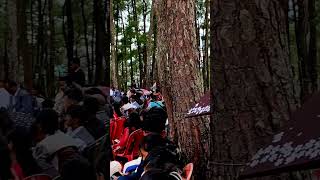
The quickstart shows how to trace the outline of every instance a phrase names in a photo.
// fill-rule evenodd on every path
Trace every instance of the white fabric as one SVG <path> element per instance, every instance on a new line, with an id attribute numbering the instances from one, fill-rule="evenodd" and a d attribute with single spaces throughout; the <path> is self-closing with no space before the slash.
<path id="1" fill-rule="evenodd" d="M 10 105 L 10 95 L 7 91 L 6 89 L 2 88 L 0 88 L 0 108 L 8 108 Z"/>
<path id="2" fill-rule="evenodd" d="M 139 166 L 141 162 L 142 158 L 140 157 L 136 159 L 128 162 L 126 163 L 125 164 L 123 169 L 123 173 L 124 175 L 127 169 L 128 168 L 132 166 Z"/>
<path id="3" fill-rule="evenodd" d="M 110 164 L 110 177 L 112 177 L 115 173 L 120 172 L 121 172 L 122 166 L 118 161 L 111 161 Z"/>
<path id="4" fill-rule="evenodd" d="M 48 136 L 40 142 L 39 143 L 38 145 L 40 146 L 44 146 L 47 149 L 49 154 L 52 154 L 63 148 L 73 146 L 78 147 L 78 146 L 75 140 L 71 137 L 65 134 L 59 130 L 53 135 Z"/>

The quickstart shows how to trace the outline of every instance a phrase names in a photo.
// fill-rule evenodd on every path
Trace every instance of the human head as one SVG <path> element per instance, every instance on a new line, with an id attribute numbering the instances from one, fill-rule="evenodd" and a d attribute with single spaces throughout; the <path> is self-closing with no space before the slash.
<path id="1" fill-rule="evenodd" d="M 166 145 L 166 141 L 163 137 L 158 134 L 151 134 L 149 135 L 144 137 L 141 142 L 140 145 L 140 150 L 142 157 L 142 159 L 145 159 L 148 155 L 148 153 L 152 151 L 152 150 L 156 148 L 165 146 Z"/>
<path id="2" fill-rule="evenodd" d="M 71 63 L 71 70 L 73 71 L 77 70 L 80 66 L 80 59 L 78 58 L 73 58 L 72 62 Z"/>
<path id="3" fill-rule="evenodd" d="M 64 100 L 64 107 L 66 111 L 71 105 L 75 105 L 79 104 L 82 100 L 83 99 L 83 95 L 81 90 L 76 88 L 72 88 L 74 89 L 67 90 L 65 93 Z"/>
<path id="4" fill-rule="evenodd" d="M 63 180 L 72 180 L 70 179 L 79 180 L 97 180 L 96 173 L 93 166 L 85 159 L 80 157 L 77 157 L 67 161 L 62 165 L 61 171 L 60 175 L 61 173 L 60 179 Z"/>
<path id="5" fill-rule="evenodd" d="M 148 155 L 144 161 L 144 167 L 145 171 L 149 171 L 155 169 L 160 169 L 165 171 L 166 172 L 173 172 L 173 171 L 177 172 L 181 171 L 181 160 L 179 154 L 176 149 L 175 146 L 172 146 L 168 144 L 169 145 L 153 148 L 148 154 Z"/>
<path id="6" fill-rule="evenodd" d="M 73 129 L 75 129 L 80 126 L 84 125 L 86 120 L 87 120 L 87 114 L 83 107 L 82 107 L 78 105 L 73 105 L 69 107 L 66 114 L 68 118 L 67 119 L 67 125 Z"/>
<path id="7" fill-rule="evenodd" d="M 9 80 L 9 82 L 8 80 L 6 84 L 7 90 L 8 92 L 13 95 L 14 94 L 15 94 L 18 88 L 18 84 L 14 81 Z"/>
<path id="8" fill-rule="evenodd" d="M 133 129 L 131 130 L 135 130 L 140 128 L 141 127 L 141 123 L 139 115 L 136 111 L 134 111 L 130 113 L 126 123 L 127 128 L 128 127 Z"/>
<path id="9" fill-rule="evenodd" d="M 58 114 L 53 110 L 49 109 L 45 109 L 40 112 L 36 118 L 36 120 L 33 125 L 33 134 L 35 141 L 39 142 L 40 141 L 46 137 L 48 135 L 53 135 L 57 131 L 59 127 Z"/>
<path id="10" fill-rule="evenodd" d="M 161 108 L 155 107 L 152 108 L 143 114 L 143 123 L 142 128 L 144 132 L 145 135 L 151 133 L 161 134 L 165 130 L 165 126 L 167 118 L 167 114 L 165 110 Z"/>
<path id="11" fill-rule="evenodd" d="M 58 84 L 59 90 L 64 91 L 66 86 L 67 77 L 59 77 L 58 82 Z"/>
<path id="12" fill-rule="evenodd" d="M 99 103 L 97 99 L 93 97 L 85 97 L 83 103 L 83 107 L 86 109 L 88 113 L 96 115 L 95 114 L 98 112 L 99 108 Z"/>

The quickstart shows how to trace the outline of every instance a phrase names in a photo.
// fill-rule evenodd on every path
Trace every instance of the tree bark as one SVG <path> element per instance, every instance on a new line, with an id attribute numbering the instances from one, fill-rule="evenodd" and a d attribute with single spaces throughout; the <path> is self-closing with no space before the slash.
<path id="1" fill-rule="evenodd" d="M 19 68 L 18 51 L 18 47 L 17 42 L 18 44 L 18 40 L 17 17 L 17 0 L 8 0 L 7 5 L 7 10 L 9 19 L 9 23 L 8 50 L 8 60 L 9 68 L 8 73 L 9 71 L 8 78 L 15 81 L 17 81 L 19 80 L 18 74 L 19 76 Z"/>
<path id="2" fill-rule="evenodd" d="M 90 60 L 89 49 L 88 32 L 88 26 L 87 28 L 88 24 L 87 19 L 85 14 L 84 3 L 85 5 L 84 0 L 81 0 L 81 10 L 83 25 L 84 37 L 86 49 L 86 57 L 87 63 L 88 79 L 88 83 L 91 84 L 93 79 L 93 72 L 91 68 L 92 67 L 91 64 L 92 61 Z"/>
<path id="3" fill-rule="evenodd" d="M 274 0 L 262 1 L 256 1 L 252 0 L 246 1 L 237 0 L 233 1 L 228 1 L 219 0 L 215 1 L 211 1 L 210 11 L 211 29 L 211 48 L 210 53 L 212 54 L 211 75 L 212 84 L 211 82 L 212 95 L 214 99 L 213 105 L 214 113 L 212 117 L 212 138 L 215 144 L 209 148 L 213 150 L 211 159 L 213 162 L 208 166 L 212 171 L 208 178 L 215 180 L 218 179 L 232 180 L 236 178 L 242 166 L 231 166 L 215 165 L 214 162 L 225 163 L 245 164 L 259 148 L 269 142 L 270 136 L 281 128 L 289 120 L 289 115 L 297 106 L 298 99 L 295 95 L 294 88 L 294 82 L 291 69 L 289 62 L 289 55 L 286 24 L 286 12 L 279 1 Z M 275 179 L 271 177 L 265 179 Z"/>
<path id="4" fill-rule="evenodd" d="M 165 0 L 161 1 L 156 1 L 157 17 L 157 65 L 160 85 L 166 104 L 169 119 L 170 129 L 170 136 L 179 146 L 187 158 L 186 160 L 195 164 L 194 179 L 209 179 L 204 175 L 210 170 L 206 167 L 209 160 L 209 150 L 210 140 L 208 137 L 210 134 L 209 120 L 205 117 L 185 119 L 185 114 L 188 110 L 200 97 L 203 91 L 201 81 L 198 65 L 199 60 L 196 33 L 195 14 L 194 10 L 195 6 L 195 1 L 191 0 Z"/>
<path id="5" fill-rule="evenodd" d="M 72 11 L 72 1 L 70 0 L 65 0 L 65 8 L 67 20 L 67 34 L 66 45 L 67 49 L 68 67 L 70 73 L 70 66 L 72 61 L 74 57 L 74 25 Z"/>
<path id="6" fill-rule="evenodd" d="M 96 32 L 95 33 L 96 37 L 95 50 L 96 73 L 95 80 L 95 84 L 99 84 L 103 83 L 104 79 L 104 74 L 107 74 L 108 73 L 104 73 L 103 62 L 103 61 L 106 57 L 106 51 L 105 47 L 106 45 L 105 43 L 107 39 L 106 36 L 105 24 L 104 19 L 104 12 L 102 8 L 102 0 L 94 0 L 94 7 L 95 25 Z M 109 72 L 108 77 L 110 74 Z"/>
<path id="7" fill-rule="evenodd" d="M 146 72 L 146 85 L 147 87 L 151 87 L 153 83 L 153 59 L 154 49 L 154 45 L 155 37 L 154 39 L 155 31 L 155 22 L 154 24 L 155 17 L 154 8 L 155 0 L 152 0 L 151 10 L 150 17 L 150 23 L 149 31 L 147 37 L 147 62 L 145 66 Z"/>
<path id="8" fill-rule="evenodd" d="M 48 3 L 48 8 L 49 26 L 49 34 L 48 41 L 49 59 L 47 71 L 47 93 L 48 97 L 54 97 L 55 93 L 55 85 L 54 83 L 55 81 L 54 76 L 55 78 L 54 71 L 55 63 L 56 55 L 55 57 L 56 52 L 55 45 L 55 24 L 53 13 L 53 0 L 49 0 Z"/>
<path id="9" fill-rule="evenodd" d="M 114 14 L 112 3 L 114 1 L 110 0 L 110 5 L 111 3 L 110 10 L 110 22 L 111 28 L 110 26 L 111 34 L 111 39 L 112 37 L 111 44 L 111 68 L 112 66 L 111 73 L 112 71 L 111 76 L 112 85 L 117 88 L 119 88 L 118 75 L 117 55 L 116 48 L 116 32 L 115 28 L 114 19 L 113 12 Z"/>
<path id="10" fill-rule="evenodd" d="M 137 44 L 138 57 L 139 71 L 140 75 L 139 79 L 140 83 L 140 87 L 142 85 L 142 81 L 144 76 L 144 71 L 141 53 L 142 52 L 141 50 L 140 33 L 139 26 L 138 13 L 136 9 L 137 7 L 136 0 L 131 0 L 132 10 L 133 17 L 134 23 L 135 32 Z"/>
<path id="11" fill-rule="evenodd" d="M 32 59 L 31 55 L 30 48 L 27 37 L 27 13 L 26 15 L 27 2 L 24 0 L 18 0 L 17 3 L 17 17 L 18 35 L 19 33 L 18 40 L 18 54 L 19 58 L 23 63 L 23 70 L 24 84 L 27 89 L 31 89 L 32 87 L 33 82 L 32 71 Z"/>
<path id="12" fill-rule="evenodd" d="M 147 40 L 145 40 L 142 48 L 143 56 L 143 68 L 142 66 L 143 71 L 141 83 L 141 87 L 146 88 L 147 86 L 147 75 L 148 77 L 147 70 L 147 58 L 148 60 L 147 53 Z M 143 0 L 143 36 L 147 36 L 146 28 L 147 12 L 147 4 L 146 0 Z M 141 70 L 140 68 L 140 72 L 141 74 Z"/>
<path id="13" fill-rule="evenodd" d="M 316 57 L 317 59 L 316 52 L 316 40 L 315 7 L 315 0 L 297 0 L 298 11 L 297 15 L 296 36 L 297 50 L 299 62 L 300 69 L 301 87 L 301 102 L 305 101 L 310 95 L 317 91 L 318 86 L 317 81 L 317 62 Z"/>

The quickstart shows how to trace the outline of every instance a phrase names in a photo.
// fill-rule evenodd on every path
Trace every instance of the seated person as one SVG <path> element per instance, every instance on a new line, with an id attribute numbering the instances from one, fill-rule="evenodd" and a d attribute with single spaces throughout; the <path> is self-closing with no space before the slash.
<path id="1" fill-rule="evenodd" d="M 166 140 L 159 135 L 157 134 L 153 134 L 147 136 L 143 138 L 142 142 L 140 144 L 140 157 L 136 160 L 131 161 L 125 164 L 123 170 L 123 174 L 125 174 L 125 176 L 119 177 L 119 180 L 132 180 L 139 179 L 144 170 L 145 163 L 144 162 L 148 156 L 149 152 L 158 147 L 161 147 L 166 146 Z"/>
<path id="2" fill-rule="evenodd" d="M 125 148 L 127 141 L 128 138 L 130 134 L 136 130 L 141 128 L 141 123 L 139 115 L 137 112 L 132 112 L 129 116 L 129 117 L 125 123 L 124 127 L 125 127 L 122 133 L 121 139 L 114 142 L 117 143 L 113 146 L 113 150 L 119 151 L 117 150 L 123 150 Z"/>
<path id="3" fill-rule="evenodd" d="M 61 150 L 67 148 L 71 148 L 77 150 L 79 145 L 77 143 L 73 138 L 65 134 L 59 130 L 58 114 L 53 110 L 42 110 L 38 115 L 32 127 L 32 132 L 33 138 L 36 143 L 36 147 L 33 150 L 33 155 L 35 159 L 41 168 L 46 171 L 46 174 L 50 174 L 51 176 L 56 177 L 53 175 L 58 175 L 56 170 L 59 170 L 59 164 L 57 153 Z"/>
<path id="4" fill-rule="evenodd" d="M 85 147 L 83 147 L 83 149 L 88 146 L 94 143 L 95 141 L 94 137 L 92 136 L 84 126 L 85 122 L 87 119 L 87 114 L 83 107 L 82 107 L 78 105 L 74 105 L 70 107 L 69 108 L 66 114 L 67 119 L 66 122 L 68 128 L 66 135 L 67 134 L 72 137 L 76 139 L 79 139 L 85 143 Z"/>
<path id="5" fill-rule="evenodd" d="M 97 176 L 94 168 L 92 164 L 90 164 L 87 160 L 80 156 L 79 156 L 72 159 L 68 160 L 62 165 L 61 172 L 60 180 L 97 180 Z"/>
<path id="6" fill-rule="evenodd" d="M 106 134 L 106 130 L 105 127 L 104 122 L 98 119 L 97 116 L 96 116 L 99 109 L 99 103 L 97 99 L 92 97 L 87 97 L 84 99 L 84 103 L 83 106 L 86 110 L 88 114 L 87 117 L 88 117 L 84 124 L 84 127 L 88 128 L 87 129 L 94 138 L 96 140 L 100 138 Z"/>

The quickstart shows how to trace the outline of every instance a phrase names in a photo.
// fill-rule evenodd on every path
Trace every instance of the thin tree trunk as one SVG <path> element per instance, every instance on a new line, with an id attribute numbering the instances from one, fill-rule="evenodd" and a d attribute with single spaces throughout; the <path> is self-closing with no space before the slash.
<path id="1" fill-rule="evenodd" d="M 104 9 L 108 12 L 101 14 L 104 15 L 104 14 L 107 16 L 102 16 L 103 23 L 106 22 L 103 27 L 104 28 L 103 30 L 105 38 L 105 45 L 102 47 L 107 48 L 103 51 L 105 51 L 104 57 L 105 63 L 104 78 L 105 86 L 106 84 L 109 88 L 110 87 L 110 83 L 111 77 L 110 79 L 111 71 L 111 67 L 110 69 L 111 61 L 111 43 L 112 39 L 111 28 L 111 13 L 112 5 L 110 0 L 105 0 L 105 5 L 108 6 Z M 106 17 L 106 20 L 103 19 L 103 17 Z M 101 12 L 105 12 L 102 10 L 101 8 Z M 106 28 L 107 26 L 107 30 Z"/>
<path id="2" fill-rule="evenodd" d="M 94 8 L 95 14 L 94 12 L 95 20 L 95 27 L 96 31 L 95 35 L 96 39 L 95 48 L 95 55 L 96 69 L 95 84 L 101 84 L 104 80 L 104 74 L 103 61 L 105 57 L 105 49 L 106 35 L 104 19 L 104 12 L 102 8 L 101 9 L 102 4 L 102 0 L 94 0 Z"/>
<path id="3" fill-rule="evenodd" d="M 8 40 L 9 38 L 8 45 L 8 57 L 9 71 L 8 69 L 9 75 L 9 79 L 16 81 L 20 80 L 19 79 L 18 74 L 19 76 L 19 67 L 18 52 L 18 48 L 17 43 L 18 39 L 17 18 L 17 0 L 8 0 L 7 5 L 7 9 L 9 20 L 9 33 Z"/>
<path id="4" fill-rule="evenodd" d="M 209 0 L 205 0 L 205 20 L 204 24 L 205 28 L 205 35 L 204 44 L 203 48 L 204 48 L 203 66 L 202 71 L 204 87 L 205 90 L 208 90 L 209 86 L 209 73 L 208 71 L 209 65 L 208 61 L 209 62 L 209 27 L 209 4 L 210 4 Z"/>
<path id="5" fill-rule="evenodd" d="M 74 57 L 74 25 L 72 11 L 72 1 L 70 0 L 65 0 L 65 6 L 67 21 L 67 38 L 66 42 L 67 52 L 68 64 L 69 74 L 70 72 L 70 66 L 72 61 Z"/>
<path id="6" fill-rule="evenodd" d="M 155 0 L 152 0 L 151 10 L 150 17 L 150 26 L 147 38 L 147 48 L 148 46 L 147 53 L 147 57 L 146 72 L 146 76 L 147 80 L 146 85 L 147 87 L 151 87 L 153 83 L 154 79 L 154 70 L 155 60 L 154 62 L 155 46 L 156 42 L 155 37 L 156 27 L 155 29 L 156 24 L 154 23 L 155 21 L 155 9 L 154 11 Z"/>
<path id="7" fill-rule="evenodd" d="M 89 48 L 88 33 L 88 23 L 86 18 L 84 4 L 84 0 L 81 0 L 81 10 L 83 25 L 84 37 L 86 49 L 86 57 L 87 63 L 88 79 L 88 83 L 91 84 L 93 79 L 93 73 L 91 68 L 91 64 L 89 52 Z"/>
<path id="8" fill-rule="evenodd" d="M 315 6 L 315 0 L 297 0 L 298 10 L 296 30 L 297 49 L 300 68 L 301 88 L 301 101 L 304 101 L 318 89 L 317 76 L 317 70 L 316 39 Z"/>
<path id="9" fill-rule="evenodd" d="M 32 87 L 33 80 L 32 73 L 32 59 L 30 55 L 30 50 L 27 37 L 27 16 L 26 14 L 27 2 L 23 0 L 18 0 L 17 6 L 18 18 L 17 17 L 18 32 L 19 36 L 18 37 L 18 54 L 19 56 L 22 60 L 23 64 L 23 68 L 24 84 L 27 89 L 31 89 Z"/>
<path id="10" fill-rule="evenodd" d="M 149 43 L 145 42 L 144 42 L 142 50 L 143 50 L 143 74 L 140 76 L 142 76 L 141 85 L 139 86 L 146 88 L 147 86 L 147 75 L 148 77 L 147 70 L 147 59 L 148 61 L 147 44 Z M 147 4 L 146 0 L 143 0 L 143 25 L 144 23 L 143 30 L 143 35 L 146 36 L 147 36 L 146 28 L 147 12 Z"/>
<path id="11" fill-rule="evenodd" d="M 196 168 L 194 170 L 194 179 L 211 179 L 205 177 L 206 172 L 211 171 L 206 167 L 209 160 L 209 150 L 210 140 L 208 137 L 210 134 L 209 119 L 205 117 L 192 118 L 186 121 L 185 114 L 192 105 L 199 99 L 202 94 L 202 89 L 201 79 L 198 67 L 198 63 L 199 59 L 196 34 L 195 14 L 195 1 L 191 0 L 165 0 L 156 2 L 157 16 L 157 65 L 161 89 L 165 100 L 169 119 L 170 129 L 170 136 L 179 146 L 187 158 L 188 162 L 193 162 Z"/>
<path id="12" fill-rule="evenodd" d="M 49 36 L 48 41 L 49 59 L 47 73 L 47 93 L 49 97 L 54 97 L 55 93 L 54 75 L 55 59 L 55 26 L 54 22 L 55 23 L 53 15 L 53 0 L 49 0 L 48 3 L 48 7 L 49 25 Z"/>
<path id="13" fill-rule="evenodd" d="M 131 2 L 132 6 L 132 12 L 135 25 L 135 31 L 137 43 L 138 58 L 139 68 L 140 78 L 139 76 L 140 86 L 141 86 L 144 75 L 142 58 L 141 53 L 141 43 L 139 39 L 140 34 L 139 25 L 138 16 L 136 8 L 137 8 L 136 0 L 132 0 Z"/>
<path id="14" fill-rule="evenodd" d="M 118 79 L 118 75 L 117 60 L 116 43 L 116 32 L 114 22 L 113 10 L 112 3 L 114 1 L 110 0 L 111 7 L 110 8 L 110 22 L 111 28 L 110 26 L 111 32 L 111 39 L 112 37 L 111 44 L 111 68 L 112 66 L 111 73 L 112 71 L 111 77 L 112 85 L 117 88 L 118 88 L 119 84 Z"/>
<path id="15" fill-rule="evenodd" d="M 213 106 L 214 111 L 210 127 L 212 127 L 212 138 L 215 143 L 210 148 L 212 151 L 211 161 L 216 163 L 245 164 L 259 148 L 269 142 L 269 137 L 280 129 L 289 120 L 289 115 L 297 106 L 298 99 L 295 97 L 294 86 L 294 81 L 289 60 L 289 53 L 286 24 L 286 12 L 279 1 L 272 0 L 268 3 L 263 3 L 266 1 L 227 1 L 218 0 L 216 1 L 211 1 L 210 12 L 211 27 L 210 31 L 211 47 L 210 53 L 212 54 L 213 58 L 211 66 L 211 81 L 212 97 L 214 97 Z M 208 167 L 211 171 L 206 179 L 219 180 L 217 179 L 232 180 L 236 179 L 242 166 L 225 166 L 212 163 Z M 275 179 L 275 177 L 268 177 L 264 179 Z"/>

